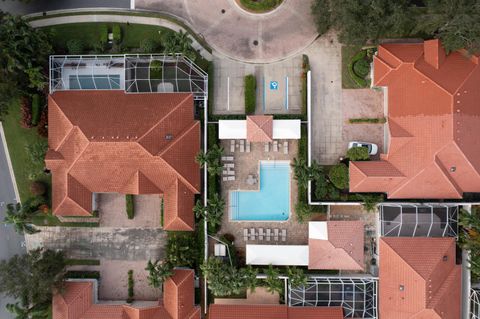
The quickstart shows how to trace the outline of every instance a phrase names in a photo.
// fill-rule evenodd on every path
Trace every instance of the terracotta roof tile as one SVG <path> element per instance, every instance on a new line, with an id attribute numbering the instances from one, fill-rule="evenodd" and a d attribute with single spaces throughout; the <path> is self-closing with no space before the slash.
<path id="1" fill-rule="evenodd" d="M 265 115 L 257 115 L 253 116 L 247 116 L 246 122 L 247 128 L 247 140 L 251 142 L 271 142 L 273 134 L 273 116 Z"/>
<path id="2" fill-rule="evenodd" d="M 288 319 L 344 319 L 343 312 L 343 307 L 288 307 Z"/>
<path id="3" fill-rule="evenodd" d="M 315 223 L 326 223 L 327 227 L 328 239 L 323 239 L 309 238 L 309 269 L 330 269 L 353 270 L 364 270 L 364 253 L 363 249 L 364 235 L 364 224 L 360 221 L 330 221 L 328 222 L 312 222 Z"/>
<path id="4" fill-rule="evenodd" d="M 456 254 L 455 238 L 381 238 L 380 242 L 379 305 L 380 316 L 393 319 L 408 318 L 437 318 L 449 318 L 460 319 L 461 277 L 461 267 L 455 264 Z"/>
<path id="5" fill-rule="evenodd" d="M 442 54 L 443 50 L 437 40 L 414 44 L 385 44 L 380 46 L 373 66 L 389 64 L 393 69 L 385 75 L 385 66 L 378 67 L 379 85 L 388 87 L 388 123 L 390 134 L 390 143 L 388 147 L 388 154 L 381 154 L 381 161 L 373 161 L 366 164 L 350 163 L 350 192 L 385 192 L 389 198 L 461 198 L 464 192 L 478 192 L 480 188 L 480 144 L 476 138 L 480 129 L 480 112 L 477 106 L 480 95 L 480 91 L 476 89 L 480 80 L 480 66 L 460 52 L 454 52 L 443 58 Z M 406 177 L 401 181 L 391 167 Z"/>
<path id="6" fill-rule="evenodd" d="M 209 311 L 208 318 L 211 319 L 290 319 L 343 319 L 343 309 L 340 307 L 288 307 L 285 305 L 257 305 L 259 304 L 243 305 L 211 304 L 209 307 Z"/>
<path id="7" fill-rule="evenodd" d="M 54 214 L 67 216 L 84 215 L 91 212 L 91 203 L 88 203 L 87 192 L 114 192 L 126 194 L 157 194 L 183 201 L 172 206 L 183 210 L 169 215 L 179 219 L 170 230 L 179 230 L 193 229 L 193 194 L 200 192 L 200 169 L 194 158 L 200 147 L 200 127 L 198 121 L 194 121 L 193 98 L 191 94 L 178 93 L 172 94 L 126 94 L 120 91 L 65 91 L 53 93 L 49 98 L 49 149 L 46 159 L 46 166 L 52 170 L 53 185 L 52 204 Z M 170 187 L 180 179 L 180 187 L 185 187 L 189 190 L 178 194 L 177 189 Z M 170 188 L 175 190 L 175 194 L 164 193 Z M 71 180 L 67 180 L 67 176 L 71 176 L 76 181 L 73 185 Z M 175 229 L 175 225 L 186 225 L 179 229 Z M 165 224 L 171 223 L 167 215 Z"/>

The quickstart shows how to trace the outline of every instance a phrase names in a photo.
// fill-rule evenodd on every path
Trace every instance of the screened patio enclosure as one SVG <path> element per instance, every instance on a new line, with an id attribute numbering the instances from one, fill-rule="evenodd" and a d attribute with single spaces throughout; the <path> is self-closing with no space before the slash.
<path id="1" fill-rule="evenodd" d="M 480 290 L 476 289 L 471 289 L 470 296 L 470 319 L 480 319 Z"/>
<path id="2" fill-rule="evenodd" d="M 424 204 L 420 205 L 414 204 L 381 204 L 380 209 L 381 235 L 387 237 L 456 237 L 458 232 L 458 227 L 457 223 L 458 217 L 459 207 L 455 205 L 443 204 Z"/>
<path id="3" fill-rule="evenodd" d="M 50 56 L 50 93 L 63 90 L 123 90 L 127 93 L 193 93 L 194 99 L 202 100 L 208 96 L 208 75 L 190 60 L 181 54 L 171 55 L 158 54 L 140 55 L 125 54 L 127 55 L 110 55 Z"/>
<path id="4" fill-rule="evenodd" d="M 289 285 L 288 295 L 289 299 L 289 306 L 296 307 L 306 307 L 315 306 L 320 307 L 335 306 L 339 306 L 343 307 L 344 315 L 345 318 L 360 318 L 377 319 L 377 288 L 378 282 L 377 278 L 361 277 L 310 277 L 305 287 L 292 287 Z"/>

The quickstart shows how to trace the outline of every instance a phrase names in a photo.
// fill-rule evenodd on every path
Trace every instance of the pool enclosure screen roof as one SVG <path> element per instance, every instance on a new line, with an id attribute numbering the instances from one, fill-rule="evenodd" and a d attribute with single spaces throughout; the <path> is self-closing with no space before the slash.
<path id="1" fill-rule="evenodd" d="M 124 55 L 84 55 L 50 56 L 50 93 L 62 90 L 123 90 L 127 93 L 193 93 L 195 99 L 202 100 L 208 96 L 208 75 L 189 59 L 180 54 L 171 55 L 159 54 L 145 54 L 139 55 L 126 54 Z"/>
<path id="2" fill-rule="evenodd" d="M 255 265 L 290 265 L 307 266 L 309 261 L 309 249 L 307 245 L 250 245 L 246 244 L 246 264 Z"/>
<path id="3" fill-rule="evenodd" d="M 340 306 L 344 309 L 344 318 L 362 318 L 377 319 L 377 290 L 378 281 L 376 278 L 364 277 L 309 277 L 307 285 L 300 287 L 292 287 L 289 283 L 288 294 L 289 306 L 296 307 L 329 307 Z"/>
<path id="4" fill-rule="evenodd" d="M 470 296 L 470 319 L 480 319 L 480 290 L 476 289 L 471 289 Z"/>
<path id="5" fill-rule="evenodd" d="M 445 204 L 424 204 L 420 205 L 412 204 L 381 204 L 380 209 L 381 235 L 387 237 L 456 237 L 458 232 L 458 227 L 457 223 L 458 215 L 458 206 Z"/>
<path id="6" fill-rule="evenodd" d="M 301 139 L 301 120 L 273 120 L 273 130 L 272 139 Z M 219 120 L 219 139 L 247 139 L 247 120 Z"/>

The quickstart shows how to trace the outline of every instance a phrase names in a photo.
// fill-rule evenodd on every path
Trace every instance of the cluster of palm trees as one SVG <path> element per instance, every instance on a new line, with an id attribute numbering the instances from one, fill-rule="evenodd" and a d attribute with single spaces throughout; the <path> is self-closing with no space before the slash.
<path id="1" fill-rule="evenodd" d="M 181 53 L 185 56 L 192 60 L 195 60 L 196 54 L 191 45 L 192 41 L 187 32 L 183 32 L 181 29 L 179 32 L 176 32 L 166 38 L 162 44 L 164 47 L 164 52 L 170 54 Z"/>
<path id="2" fill-rule="evenodd" d="M 42 203 L 38 202 L 40 201 L 33 198 L 24 202 L 23 204 L 19 203 L 11 203 L 6 206 L 7 209 L 5 213 L 4 224 L 8 224 L 12 225 L 17 233 L 22 234 L 33 234 L 41 231 L 37 229 L 32 225 L 33 218 L 38 212 L 38 208 Z"/>
<path id="3" fill-rule="evenodd" d="M 224 149 L 215 143 L 207 152 L 200 151 L 196 156 L 195 161 L 203 168 L 207 164 L 207 169 L 210 175 L 221 175 L 223 169 L 223 165 L 221 161 L 221 156 L 223 155 Z"/>

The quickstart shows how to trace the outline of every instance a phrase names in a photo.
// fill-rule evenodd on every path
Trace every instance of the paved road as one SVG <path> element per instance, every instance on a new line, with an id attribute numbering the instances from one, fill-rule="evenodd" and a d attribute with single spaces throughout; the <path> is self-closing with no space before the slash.
<path id="1" fill-rule="evenodd" d="M 30 3 L 24 3 L 17 0 L 0 0 L 0 9 L 15 14 L 27 14 L 46 11 L 65 9 L 86 8 L 102 7 L 105 8 L 130 8 L 130 0 L 31 0 Z"/>
<path id="2" fill-rule="evenodd" d="M 6 204 L 15 201 L 15 194 L 13 184 L 8 167 L 7 159 L 4 147 L 0 138 L 0 222 L 4 220 Z M 7 259 L 16 254 L 21 254 L 25 252 L 25 248 L 20 247 L 23 240 L 24 242 L 24 237 L 17 234 L 11 226 L 5 227 L 1 222 L 0 225 L 0 260 Z M 5 311 L 5 304 L 13 302 L 13 300 L 0 295 L 0 319 L 12 319 L 15 318 Z M 4 134 L 1 131 L 0 134 Z M 0 125 L 0 130 L 2 129 Z"/>
<path id="3" fill-rule="evenodd" d="M 240 8 L 235 0 L 136 0 L 135 5 L 136 9 L 144 9 L 170 13 L 179 17 L 188 22 L 196 32 L 200 34 L 215 51 L 230 58 L 244 62 L 261 63 L 275 62 L 295 55 L 311 44 L 317 36 L 317 33 L 313 17 L 310 13 L 312 0 L 286 0 L 275 10 L 266 14 L 255 14 L 249 13 Z"/>
<path id="4" fill-rule="evenodd" d="M 42 232 L 26 236 L 27 249 L 29 250 L 41 247 L 55 250 L 57 249 L 65 251 L 68 258 L 84 258 L 118 260 L 138 260 L 161 259 L 164 257 L 164 249 L 166 242 L 166 233 L 161 229 L 129 228 L 95 227 L 38 227 Z"/>

